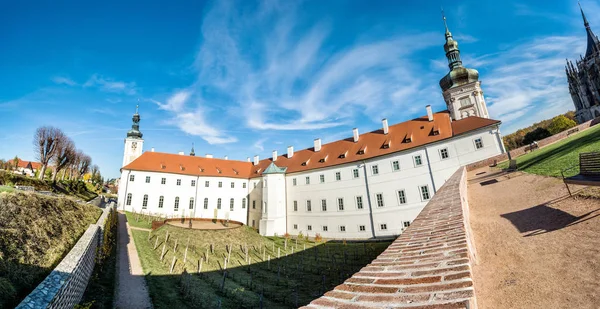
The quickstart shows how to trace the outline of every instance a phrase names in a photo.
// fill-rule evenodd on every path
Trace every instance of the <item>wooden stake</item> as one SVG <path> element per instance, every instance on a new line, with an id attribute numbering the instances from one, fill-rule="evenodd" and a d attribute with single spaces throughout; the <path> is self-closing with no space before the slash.
<path id="1" fill-rule="evenodd" d="M 162 261 L 164 257 L 166 248 L 166 240 L 165 243 L 164 242 L 161 255 L 161 259 L 160 260 Z"/>
<path id="2" fill-rule="evenodd" d="M 173 271 L 175 264 L 176 260 L 176 256 L 174 256 L 172 262 L 171 268 L 170 269 L 170 273 L 173 273 Z"/>
<path id="3" fill-rule="evenodd" d="M 157 235 L 156 239 L 153 249 L 155 250 L 157 248 L 158 242 L 158 237 Z"/>

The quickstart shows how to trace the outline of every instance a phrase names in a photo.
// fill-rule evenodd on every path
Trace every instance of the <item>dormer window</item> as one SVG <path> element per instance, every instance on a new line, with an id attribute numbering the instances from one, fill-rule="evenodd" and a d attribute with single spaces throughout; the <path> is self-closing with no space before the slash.
<path id="1" fill-rule="evenodd" d="M 220 175 L 222 173 L 220 169 L 218 168 L 216 168 L 217 171 Z"/>
<path id="2" fill-rule="evenodd" d="M 386 140 L 383 144 L 381 148 L 384 149 L 388 149 L 390 146 L 391 142 L 388 140 Z"/>
<path id="3" fill-rule="evenodd" d="M 346 158 L 347 152 L 347 151 L 343 153 L 338 156 L 338 158 L 342 159 Z"/>
<path id="4" fill-rule="evenodd" d="M 233 169 L 232 169 L 236 175 L 239 175 L 239 172 L 237 170 Z"/>
<path id="5" fill-rule="evenodd" d="M 180 170 L 183 171 L 185 170 L 185 167 L 184 166 L 180 164 Z"/>
<path id="6" fill-rule="evenodd" d="M 404 138 L 403 141 L 403 143 L 408 143 L 412 142 L 412 134 L 409 135 L 408 133 Z"/>
<path id="7" fill-rule="evenodd" d="M 162 163 L 160 165 L 161 170 L 162 169 L 165 169 L 166 167 L 167 166 Z"/>
<path id="8" fill-rule="evenodd" d="M 326 157 L 320 159 L 319 162 L 322 163 L 323 163 L 327 160 L 328 156 L 324 156 Z"/>
<path id="9" fill-rule="evenodd" d="M 365 145 L 365 147 L 360 149 L 357 153 L 359 155 L 364 155 L 366 152 L 367 148 Z"/>

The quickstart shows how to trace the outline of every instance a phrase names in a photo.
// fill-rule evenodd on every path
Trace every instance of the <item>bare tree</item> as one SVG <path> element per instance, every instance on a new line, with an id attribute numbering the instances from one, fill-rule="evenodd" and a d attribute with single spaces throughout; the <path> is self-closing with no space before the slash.
<path id="1" fill-rule="evenodd" d="M 78 167 L 77 166 L 78 179 L 88 172 L 92 161 L 90 156 L 82 152 L 81 151 L 81 155 Z"/>
<path id="2" fill-rule="evenodd" d="M 66 137 L 57 145 L 57 155 L 55 156 L 53 161 L 54 165 L 54 173 L 52 177 L 52 181 L 56 181 L 57 176 L 59 172 L 68 166 L 74 161 L 76 153 L 74 142 L 70 138 Z"/>
<path id="3" fill-rule="evenodd" d="M 33 142 L 34 146 L 34 151 L 36 158 L 41 164 L 41 170 L 38 177 L 42 180 L 44 179 L 46 169 L 48 164 L 56 155 L 58 146 L 61 140 L 65 138 L 64 133 L 59 129 L 54 127 L 48 126 L 44 126 L 38 128 L 35 133 Z"/>

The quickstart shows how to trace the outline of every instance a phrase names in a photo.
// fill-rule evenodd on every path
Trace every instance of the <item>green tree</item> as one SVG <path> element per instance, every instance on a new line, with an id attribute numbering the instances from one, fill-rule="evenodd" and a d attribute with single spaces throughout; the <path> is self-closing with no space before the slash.
<path id="1" fill-rule="evenodd" d="M 12 161 L 13 163 L 13 164 L 15 171 L 18 167 L 19 160 L 18 156 L 15 156 Z"/>
<path id="2" fill-rule="evenodd" d="M 576 122 L 571 119 L 568 118 L 564 115 L 561 115 L 554 117 L 551 122 L 547 128 L 551 135 L 553 135 L 568 129 L 577 126 Z"/>
<path id="3" fill-rule="evenodd" d="M 538 141 L 547 137 L 551 136 L 550 132 L 547 129 L 539 127 L 534 130 L 524 135 L 523 141 L 524 145 L 528 145 L 535 141 Z"/>

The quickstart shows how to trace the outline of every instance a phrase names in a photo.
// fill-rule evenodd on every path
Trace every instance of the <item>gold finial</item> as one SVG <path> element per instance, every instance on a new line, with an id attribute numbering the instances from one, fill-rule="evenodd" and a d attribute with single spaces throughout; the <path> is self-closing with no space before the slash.
<path id="1" fill-rule="evenodd" d="M 441 11 L 442 15 L 444 24 L 445 26 L 446 33 L 449 33 L 449 30 L 447 24 L 446 19 L 443 8 L 442 6 Z"/>

